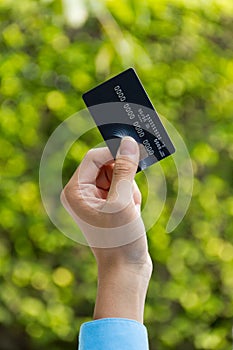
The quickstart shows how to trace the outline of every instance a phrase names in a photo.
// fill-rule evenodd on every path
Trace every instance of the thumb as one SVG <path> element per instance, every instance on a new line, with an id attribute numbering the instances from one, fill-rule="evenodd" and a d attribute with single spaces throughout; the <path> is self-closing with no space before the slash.
<path id="1" fill-rule="evenodd" d="M 111 184 L 108 195 L 108 199 L 114 199 L 119 196 L 128 197 L 132 193 L 133 181 L 138 167 L 139 157 L 139 147 L 136 141 L 132 137 L 126 136 L 121 141 L 116 157 Z"/>

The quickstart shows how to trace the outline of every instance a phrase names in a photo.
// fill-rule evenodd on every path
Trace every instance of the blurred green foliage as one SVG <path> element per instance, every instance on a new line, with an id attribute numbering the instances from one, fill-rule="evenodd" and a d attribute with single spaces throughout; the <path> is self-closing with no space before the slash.
<path id="1" fill-rule="evenodd" d="M 176 174 L 170 166 L 171 160 L 164 160 L 163 165 L 169 186 L 167 204 L 158 222 L 148 233 L 149 245 L 155 268 L 149 289 L 145 311 L 145 323 L 149 331 L 151 350 L 184 349 L 230 349 L 233 311 L 233 196 L 232 192 L 233 126 L 233 2 L 228 0 L 190 1 L 176 0 L 146 1 L 132 0 L 78 1 L 77 20 L 72 20 L 66 1 L 0 0 L 0 26 L 1 30 L 0 51 L 0 126 L 1 186 L 0 219 L 0 350 L 25 349 L 74 349 L 77 335 L 81 323 L 91 319 L 96 289 L 96 266 L 89 249 L 73 242 L 61 234 L 50 222 L 41 203 L 38 181 L 39 162 L 46 140 L 60 122 L 84 106 L 80 94 L 131 65 L 135 67 L 159 113 L 172 122 L 184 139 L 191 155 L 195 176 L 193 198 L 186 217 L 175 231 L 168 235 L 164 230 L 176 197 L 177 183 Z M 99 140 L 99 135 L 94 133 L 83 138 L 79 148 L 75 145 L 68 154 L 63 177 L 68 178 L 87 150 Z M 138 181 L 144 195 L 147 191 L 139 174 Z"/>

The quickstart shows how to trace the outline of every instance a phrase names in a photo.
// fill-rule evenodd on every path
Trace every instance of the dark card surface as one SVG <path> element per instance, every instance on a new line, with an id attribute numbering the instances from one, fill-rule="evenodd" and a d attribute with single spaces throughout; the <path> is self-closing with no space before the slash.
<path id="1" fill-rule="evenodd" d="M 148 97 L 136 73 L 133 68 L 129 68 L 118 75 L 108 80 L 83 94 L 83 99 L 96 123 L 114 158 L 121 140 L 124 136 L 131 136 L 138 142 L 140 149 L 140 157 L 139 166 L 137 171 L 143 170 L 154 163 L 163 159 L 175 152 L 175 148 L 165 129 L 160 120 L 158 115 Z"/>

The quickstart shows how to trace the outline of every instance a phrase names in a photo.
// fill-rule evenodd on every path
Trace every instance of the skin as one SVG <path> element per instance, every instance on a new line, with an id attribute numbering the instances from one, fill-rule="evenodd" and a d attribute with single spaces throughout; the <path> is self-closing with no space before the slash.
<path id="1" fill-rule="evenodd" d="M 112 229 L 131 222 L 136 218 L 140 224 L 136 227 L 143 227 L 140 210 L 141 200 L 141 193 L 134 179 L 139 159 L 139 146 L 131 137 L 124 137 L 114 162 L 108 148 L 95 149 L 88 152 L 70 180 L 61 193 L 61 201 L 65 208 L 76 221 L 88 241 L 90 240 L 88 229 L 84 222 L 94 227 L 97 233 L 104 227 L 111 234 Z M 116 317 L 132 319 L 143 323 L 143 318 L 145 299 L 148 286 L 152 271 L 152 264 L 148 249 L 146 236 L 145 232 L 141 232 L 137 239 L 121 246 L 115 246 L 103 247 L 100 241 L 98 246 L 89 245 L 96 259 L 98 270 L 98 284 L 96 301 L 93 319 L 112 317 Z M 126 184 L 122 193 L 118 190 L 121 183 Z M 104 208 L 114 209 L 107 213 Z M 125 235 L 130 231 L 126 230 Z"/>

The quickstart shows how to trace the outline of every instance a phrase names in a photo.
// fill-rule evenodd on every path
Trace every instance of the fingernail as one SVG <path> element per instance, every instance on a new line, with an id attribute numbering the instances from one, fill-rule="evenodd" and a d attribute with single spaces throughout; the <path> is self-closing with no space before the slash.
<path id="1" fill-rule="evenodd" d="M 122 155 L 135 155 L 137 153 L 138 149 L 138 147 L 137 143 L 132 137 L 126 136 L 121 141 L 119 150 L 119 154 Z"/>

